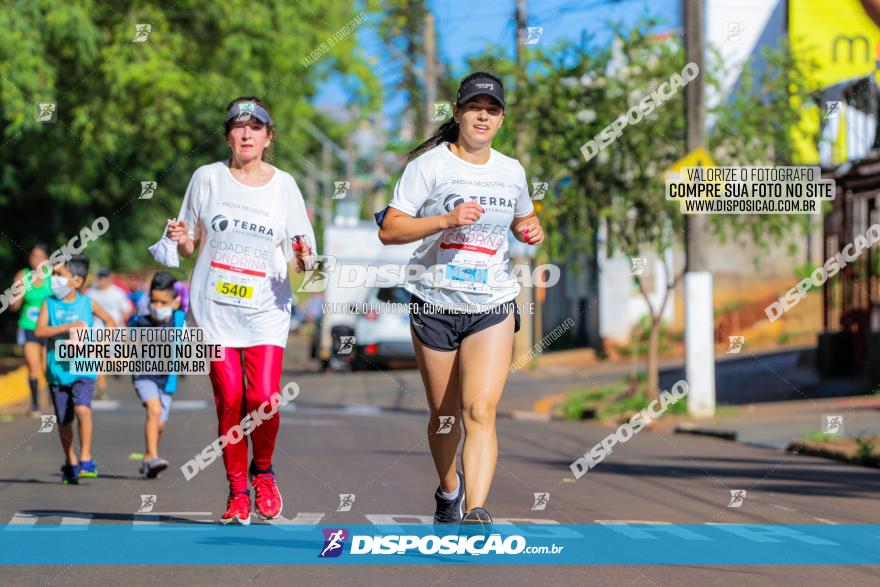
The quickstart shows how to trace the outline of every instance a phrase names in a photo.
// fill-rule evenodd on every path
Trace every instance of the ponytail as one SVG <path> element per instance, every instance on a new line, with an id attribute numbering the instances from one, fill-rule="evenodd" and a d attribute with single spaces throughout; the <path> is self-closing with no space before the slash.
<path id="1" fill-rule="evenodd" d="M 436 130 L 434 134 L 410 152 L 407 158 L 407 163 L 444 142 L 454 143 L 458 140 L 459 132 L 459 123 L 452 118 Z"/>
<path id="2" fill-rule="evenodd" d="M 407 163 L 444 142 L 454 143 L 458 141 L 460 127 L 458 122 L 453 118 L 439 127 L 434 134 L 409 153 L 407 159 Z M 476 94 L 467 84 L 473 80 L 482 79 L 488 79 L 497 83 L 499 87 L 499 93 L 489 93 L 492 97 L 498 101 L 502 108 L 504 107 L 503 90 L 503 81 L 497 76 L 489 72 L 479 71 L 467 76 L 461 80 L 455 103 L 457 107 L 463 103 L 462 98 L 467 98 Z M 470 90 L 467 95 L 463 95 L 463 90 Z"/>

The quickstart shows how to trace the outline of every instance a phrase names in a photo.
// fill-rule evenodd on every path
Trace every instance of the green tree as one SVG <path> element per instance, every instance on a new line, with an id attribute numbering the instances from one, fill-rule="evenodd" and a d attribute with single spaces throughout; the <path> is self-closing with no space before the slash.
<path id="1" fill-rule="evenodd" d="M 545 254 L 557 259 L 576 252 L 593 253 L 595 234 L 605 228 L 609 255 L 620 253 L 632 258 L 652 253 L 665 262 L 665 251 L 683 242 L 684 217 L 676 204 L 665 200 L 664 171 L 684 155 L 684 91 L 679 91 L 638 122 L 625 127 L 621 135 L 588 162 L 579 148 L 675 74 L 681 75 L 685 60 L 680 38 L 650 34 L 655 22 L 644 22 L 628 30 L 619 30 L 611 47 L 600 49 L 586 44 L 563 43 L 549 50 L 538 49 L 531 55 L 525 87 L 516 89 L 509 109 L 517 117 L 513 124 L 527 127 L 529 151 L 528 176 L 550 182 L 549 196 L 540 214 L 548 236 Z M 786 47 L 767 53 L 768 67 L 757 79 L 747 68 L 737 97 L 714 108 L 715 123 L 708 146 L 719 165 L 787 164 L 790 160 L 791 132 L 800 114 L 793 98 L 805 101 L 812 92 L 807 82 L 810 65 L 795 60 Z M 743 235 L 765 244 L 792 234 L 804 221 L 796 216 L 747 215 L 741 216 L 713 216 L 713 228 L 723 236 Z M 647 367 L 648 395 L 658 395 L 658 337 L 660 320 L 668 298 L 681 277 L 674 267 L 666 267 L 666 294 L 660 303 L 652 306 L 643 277 L 633 277 L 650 309 Z M 722 66 L 713 62 L 701 74 L 709 85 L 717 85 Z M 510 71 L 509 61 L 495 57 L 494 64 L 501 71 Z"/>
<path id="2" fill-rule="evenodd" d="M 425 122 L 423 106 L 424 84 L 416 68 L 424 65 L 423 49 L 424 45 L 424 20 L 428 10 L 425 0 L 389 0 L 383 3 L 383 11 L 378 30 L 380 37 L 390 52 L 392 60 L 400 66 L 402 77 L 399 87 L 405 91 L 407 96 L 407 110 L 413 113 L 413 122 L 417 138 L 421 133 Z"/>
<path id="3" fill-rule="evenodd" d="M 100 0 L 5 0 L 0 13 L 0 136 L 5 154 L 0 166 L 0 203 L 4 216 L 0 246 L 0 271 L 8 283 L 33 241 L 47 241 L 53 246 L 69 240 L 83 226 L 102 214 L 110 219 L 110 231 L 86 251 L 97 261 L 123 270 L 139 267 L 150 259 L 145 247 L 158 238 L 165 219 L 176 214 L 189 178 L 197 166 L 226 157 L 227 149 L 222 133 L 222 117 L 227 102 L 241 95 L 257 95 L 269 102 L 277 127 L 272 163 L 295 174 L 300 157 L 320 150 L 297 122 L 303 119 L 320 122 L 331 135 L 344 136 L 344 127 L 318 115 L 310 102 L 323 79 L 341 80 L 364 115 L 378 108 L 382 89 L 367 63 L 356 53 L 357 31 L 333 37 L 360 12 L 355 2 L 313 0 L 252 2 L 237 0 L 163 2 L 158 0 L 107 3 Z M 35 121 L 37 101 L 56 101 L 58 121 L 51 125 Z M 159 186 L 153 199 L 139 199 L 141 180 L 156 180 Z M 300 62 L 330 38 L 327 51 L 308 67 Z M 134 42 L 137 23 L 152 27 L 145 42 Z"/>

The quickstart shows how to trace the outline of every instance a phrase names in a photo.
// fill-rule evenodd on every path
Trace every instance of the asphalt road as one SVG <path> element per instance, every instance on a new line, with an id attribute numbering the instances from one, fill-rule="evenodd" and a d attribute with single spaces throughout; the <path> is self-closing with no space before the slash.
<path id="1" fill-rule="evenodd" d="M 693 524 L 730 523 L 767 524 L 879 524 L 880 514 L 876 508 L 880 479 L 875 470 L 700 437 L 641 432 L 586 475 L 574 482 L 568 465 L 609 433 L 609 429 L 593 424 L 501 418 L 498 422 L 501 455 L 488 507 L 497 519 L 537 523 L 588 524 L 625 520 Z M 0 523 L 132 524 L 145 493 L 157 496 L 152 514 L 169 523 L 208 522 L 217 519 L 225 507 L 226 487 L 222 463 L 218 461 L 188 482 L 177 468 L 217 437 L 208 377 L 184 378 L 161 447 L 173 466 L 157 480 L 141 480 L 130 454 L 142 452 L 143 413 L 127 378 L 111 379 L 108 399 L 95 405 L 95 455 L 101 476 L 73 487 L 60 485 L 61 454 L 56 434 L 38 433 L 39 421 L 18 418 L 0 425 Z M 425 438 L 425 414 L 419 413 L 418 388 L 401 388 L 393 380 L 414 374 L 385 373 L 387 388 L 405 394 L 413 404 L 406 411 L 343 407 L 334 398 L 333 407 L 319 407 L 322 395 L 343 398 L 360 374 L 306 376 L 308 364 L 292 364 L 283 380 L 300 382 L 299 407 L 283 410 L 275 466 L 285 503 L 284 519 L 323 524 L 372 524 L 392 519 L 411 523 L 432 515 L 435 478 Z M 29 565 L 0 567 L 0 585 L 126 584 L 251 585 L 457 585 L 474 582 L 484 585 L 556 584 L 563 585 L 778 585 L 880 585 L 880 566 L 616 566 L 336 566 L 151 566 L 150 542 L 144 541 L 144 566 Z M 730 490 L 747 489 L 747 497 L 739 508 L 730 508 Z M 356 495 L 351 511 L 338 513 L 339 493 Z M 545 511 L 533 511 L 535 492 L 551 494 Z"/>

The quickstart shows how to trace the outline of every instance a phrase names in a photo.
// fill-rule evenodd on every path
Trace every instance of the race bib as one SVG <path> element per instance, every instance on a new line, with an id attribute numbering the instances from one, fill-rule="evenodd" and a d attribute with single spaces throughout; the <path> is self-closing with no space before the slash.
<path id="1" fill-rule="evenodd" d="M 208 286 L 208 297 L 213 301 L 248 308 L 259 308 L 259 294 L 261 290 L 261 285 L 265 277 L 218 267 L 212 264 L 209 275 Z"/>
<path id="2" fill-rule="evenodd" d="M 492 289 L 488 282 L 488 260 L 468 259 L 456 259 L 446 264 L 443 283 L 439 286 L 444 288 L 477 293 L 491 293 Z"/>

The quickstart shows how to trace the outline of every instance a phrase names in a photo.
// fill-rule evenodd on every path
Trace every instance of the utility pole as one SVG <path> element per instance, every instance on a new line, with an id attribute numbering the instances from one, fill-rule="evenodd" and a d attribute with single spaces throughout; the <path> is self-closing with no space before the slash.
<path id="1" fill-rule="evenodd" d="M 378 211 L 384 208 L 386 204 L 386 197 L 385 190 L 387 183 L 387 173 L 385 163 L 385 151 L 384 118 L 381 107 L 375 114 L 374 135 L 376 142 L 376 151 L 377 155 L 373 161 L 373 168 L 374 186 L 372 210 Z"/>
<path id="2" fill-rule="evenodd" d="M 352 110 L 351 122 L 352 126 L 352 131 L 347 133 L 345 141 L 345 148 L 347 155 L 344 169 L 345 174 L 343 181 L 348 182 L 349 189 L 344 198 L 348 203 L 344 209 L 346 215 L 350 213 L 348 207 L 351 202 L 355 202 L 357 206 L 357 214 L 356 218 L 360 221 L 360 215 L 363 191 L 361 186 L 357 185 L 356 170 L 356 160 L 354 142 L 354 136 L 357 131 L 356 122 L 360 117 L 360 108 L 356 104 Z"/>
<path id="3" fill-rule="evenodd" d="M 321 170 L 324 177 L 325 184 L 322 196 L 322 204 L 321 211 L 324 229 L 333 224 L 332 213 L 333 213 L 331 199 L 334 192 L 333 180 L 331 147 L 329 143 L 325 142 L 322 145 Z"/>
<path id="4" fill-rule="evenodd" d="M 529 351 L 533 344 L 534 337 L 533 333 L 535 324 L 530 311 L 533 306 L 535 289 L 534 284 L 530 287 L 522 287 L 516 299 L 516 303 L 520 304 L 524 310 L 521 316 L 521 329 L 515 334 L 514 343 L 514 362 L 520 356 Z M 520 91 L 525 85 L 526 73 L 525 42 L 527 38 L 527 0 L 516 0 L 514 41 L 515 45 L 515 57 L 517 69 L 516 90 Z M 525 168 L 528 164 L 528 154 L 526 150 L 525 125 L 519 124 L 515 139 L 515 156 Z M 526 256 L 511 256 L 512 262 L 517 265 L 527 265 L 531 271 L 531 259 Z M 536 312 L 540 312 L 535 303 Z"/>
<path id="5" fill-rule="evenodd" d="M 428 11 L 422 0 L 407 0 L 406 7 L 405 23 L 402 32 L 406 38 L 405 61 L 413 65 L 417 61 L 421 51 L 419 44 L 425 42 L 421 37 L 420 28 L 424 28 L 424 13 Z M 419 107 L 418 92 L 418 85 L 419 72 L 416 67 L 405 68 L 404 75 L 404 83 L 409 93 L 408 103 L 413 116 L 413 123 L 414 135 L 418 138 L 419 132 L 425 128 L 424 110 Z"/>
<path id="6" fill-rule="evenodd" d="M 423 133 L 426 137 L 431 135 L 434 127 L 433 118 L 433 105 L 437 98 L 437 80 L 438 74 L 436 44 L 436 29 L 434 16 L 430 10 L 426 10 L 425 14 L 423 35 L 425 50 L 424 80 L 425 94 L 425 109 Z"/>
<path id="7" fill-rule="evenodd" d="M 524 48 L 527 36 L 527 0 L 516 0 L 515 21 L 515 55 L 517 70 L 517 87 L 523 87 L 525 78 L 525 61 Z M 519 124 L 519 130 L 515 137 L 516 146 L 515 147 L 516 156 L 522 165 L 526 165 L 527 154 L 525 149 L 526 139 L 523 132 L 524 126 Z"/>
<path id="8" fill-rule="evenodd" d="M 686 259 L 685 264 L 685 349 L 686 379 L 689 387 L 688 410 L 691 415 L 698 417 L 710 417 L 714 415 L 715 402 L 714 328 L 712 275 L 709 269 L 709 251 L 711 244 L 711 233 L 708 215 L 696 214 L 685 216 Z M 685 47 L 686 63 L 696 63 L 700 72 L 697 78 L 685 86 L 685 110 L 686 122 L 685 151 L 689 153 L 705 144 L 704 57 L 704 19 L 703 0 L 684 0 Z"/>

